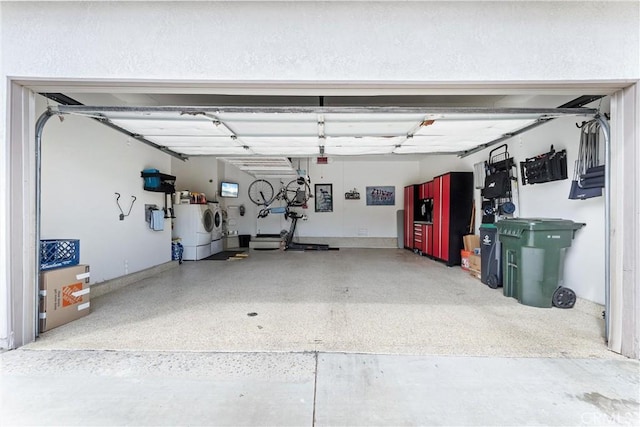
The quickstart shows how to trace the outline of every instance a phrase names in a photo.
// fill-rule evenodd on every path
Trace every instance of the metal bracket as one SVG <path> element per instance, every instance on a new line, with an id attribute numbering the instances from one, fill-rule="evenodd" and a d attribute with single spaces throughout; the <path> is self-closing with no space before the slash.
<path id="1" fill-rule="evenodd" d="M 121 213 L 120 212 L 119 218 L 121 221 L 130 214 L 133 206 L 137 198 L 136 197 L 136 196 L 131 195 L 132 199 L 131 204 L 127 213 L 125 215 L 119 203 L 119 200 L 121 196 L 120 193 L 114 193 L 117 195 L 116 202 Z"/>

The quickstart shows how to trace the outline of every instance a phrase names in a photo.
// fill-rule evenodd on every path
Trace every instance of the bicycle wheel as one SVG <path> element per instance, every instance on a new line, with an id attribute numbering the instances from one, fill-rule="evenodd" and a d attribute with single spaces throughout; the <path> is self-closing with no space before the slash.
<path id="1" fill-rule="evenodd" d="M 263 205 L 267 205 L 272 202 L 274 195 L 274 190 L 272 184 L 267 181 L 262 179 L 258 179 L 251 183 L 248 189 L 248 195 L 251 201 L 258 206 Z"/>
<path id="2" fill-rule="evenodd" d="M 287 202 L 289 206 L 301 206 L 305 204 L 309 199 L 311 195 L 311 191 L 308 182 L 304 181 L 302 184 L 297 181 L 299 180 L 292 180 L 287 184 L 286 188 L 285 197 Z"/>

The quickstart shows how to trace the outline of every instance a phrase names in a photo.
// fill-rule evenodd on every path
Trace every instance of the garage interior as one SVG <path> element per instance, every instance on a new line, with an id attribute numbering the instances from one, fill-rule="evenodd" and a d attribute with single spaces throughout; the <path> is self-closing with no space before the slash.
<path id="1" fill-rule="evenodd" d="M 608 98 L 600 95 L 382 96 L 309 96 L 305 97 L 141 94 L 51 93 L 38 99 L 40 113 L 48 106 L 66 113 L 47 123 L 42 134 L 42 238 L 79 237 L 82 263 L 91 265 L 92 294 L 90 315 L 44 333 L 27 348 L 44 349 L 215 351 L 325 351 L 367 353 L 547 357 L 620 357 L 606 349 L 603 315 L 604 298 L 604 199 L 560 201 L 567 198 L 579 137 L 578 124 L 608 110 Z M 558 217 L 576 213 L 571 219 L 588 223 L 567 253 L 566 281 L 579 297 L 575 309 L 541 309 L 524 306 L 481 283 L 466 271 L 398 247 L 397 211 L 403 208 L 402 188 L 450 171 L 472 172 L 472 164 L 486 160 L 490 150 L 506 142 L 518 162 L 555 148 L 568 150 L 569 179 L 521 187 L 516 216 Z M 310 218 L 298 226 L 296 238 L 340 247 L 339 251 L 308 252 L 247 250 L 248 258 L 233 262 L 207 261 L 171 261 L 171 228 L 167 221 L 163 231 L 151 231 L 143 219 L 145 204 L 163 205 L 162 195 L 142 191 L 141 171 L 152 167 L 176 177 L 176 190 L 202 193 L 219 203 L 225 217 L 224 249 L 236 249 L 239 235 L 278 234 L 291 222 L 276 214 L 257 219 L 259 209 L 245 195 L 253 179 L 268 179 L 275 188 L 295 177 L 296 169 L 305 169 L 312 184 L 333 184 L 333 212 L 314 212 L 313 199 L 303 212 Z M 364 206 L 364 201 L 338 200 L 352 188 L 363 192 L 367 184 L 395 186 L 394 206 Z M 266 169 L 259 161 L 241 171 L 242 159 L 263 159 L 288 159 L 289 169 Z M 239 182 L 240 194 L 237 199 L 222 198 L 218 193 L 221 181 Z M 129 216 L 120 221 L 113 194 L 122 194 L 124 207 L 134 197 Z M 476 188 L 473 235 L 482 221 L 481 193 Z M 247 213 L 230 217 L 241 205 Z M 71 209 L 79 197 L 87 202 Z M 128 130 L 128 134 L 113 129 L 113 125 Z M 580 268 L 587 258 L 590 269 Z"/>
<path id="2" fill-rule="evenodd" d="M 3 120 L 0 201 L 0 397 L 5 425 L 583 425 L 638 424 L 638 259 L 639 107 L 638 2 L 445 2 L 236 2 L 214 2 L 1 2 L 0 15 Z M 391 154 L 396 148 L 426 146 L 417 136 L 386 134 L 383 120 L 368 129 L 383 130 L 368 146 L 387 154 L 330 153 L 341 144 L 324 144 L 326 164 L 318 163 L 321 145 L 301 140 L 288 147 L 315 152 L 257 152 L 274 145 L 245 141 L 254 154 L 189 154 L 187 162 L 144 142 L 155 137 L 132 125 L 128 135 L 89 117 L 67 113 L 49 118 L 42 132 L 42 153 L 36 152 L 35 123 L 46 108 L 59 106 L 39 93 L 62 94 L 89 107 L 239 107 L 252 114 L 261 108 L 313 110 L 416 108 L 554 109 L 584 95 L 605 96 L 582 107 L 611 113 L 610 210 L 602 198 L 568 200 L 580 134 L 576 125 L 594 116 L 561 116 L 515 136 L 501 129 L 505 140 L 468 155 L 424 153 Z M 568 179 L 519 186 L 519 217 L 559 217 L 586 224 L 577 231 L 564 260 L 564 283 L 579 295 L 573 309 L 529 307 L 488 287 L 468 272 L 398 246 L 398 212 L 405 208 L 403 187 L 427 183 L 449 172 L 470 172 L 504 142 L 517 163 L 554 149 L 567 151 Z M 235 249 L 246 235 L 278 234 L 290 224 L 280 213 L 258 219 L 259 208 L 248 199 L 247 190 L 256 177 L 235 166 L 230 158 L 283 158 L 293 171 L 306 168 L 315 195 L 316 184 L 332 191 L 333 206 L 301 208 L 309 219 L 299 222 L 296 239 L 340 248 L 315 252 L 243 249 L 249 257 L 228 261 L 171 261 L 172 231 L 166 218 L 160 231 L 149 227 L 145 205 L 164 207 L 163 193 L 144 190 L 143 170 L 152 168 L 176 177 L 176 189 L 215 198 L 226 214 L 224 249 Z M 80 264 L 90 265 L 91 313 L 43 333 L 37 338 L 37 250 L 40 238 L 80 240 Z M 393 187 L 394 205 L 367 205 L 365 196 L 367 187 Z M 608 344 L 601 314 L 605 305 L 606 259 L 611 265 L 612 305 Z M 217 197 L 223 180 L 239 184 L 239 198 Z M 481 190 L 474 188 L 476 233 L 482 219 Z M 329 141 L 329 121 L 316 119 L 311 135 L 319 140 L 322 121 Z M 441 120 L 430 117 L 420 131 L 435 132 Z M 283 123 L 277 130 L 306 128 L 308 122 Z M 612 247 L 608 255 L 604 237 L 610 220 Z M 176 153 L 190 141 L 172 145 L 156 141 Z M 35 192 L 40 159 L 41 193 Z M 194 130 L 203 116 L 189 116 Z M 360 200 L 346 198 L 354 189 L 361 194 Z M 490 127 L 470 131 L 477 137 Z M 275 129 L 266 121 L 255 127 Z M 479 145 L 497 138 L 487 134 Z M 268 178 L 278 189 L 280 178 Z"/>

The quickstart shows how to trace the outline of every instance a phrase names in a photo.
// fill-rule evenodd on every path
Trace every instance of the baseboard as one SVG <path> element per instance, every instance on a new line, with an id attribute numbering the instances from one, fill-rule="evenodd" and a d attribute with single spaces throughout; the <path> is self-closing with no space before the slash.
<path id="1" fill-rule="evenodd" d="M 387 238 L 381 237 L 297 237 L 296 235 L 295 241 L 303 243 L 314 243 L 327 244 L 331 247 L 344 248 L 397 248 L 397 237 L 391 237 Z"/>
<path id="2" fill-rule="evenodd" d="M 91 298 L 95 298 L 117 290 L 144 279 L 151 277 L 178 266 L 179 265 L 178 261 L 171 261 L 137 272 L 96 284 L 91 285 Z"/>

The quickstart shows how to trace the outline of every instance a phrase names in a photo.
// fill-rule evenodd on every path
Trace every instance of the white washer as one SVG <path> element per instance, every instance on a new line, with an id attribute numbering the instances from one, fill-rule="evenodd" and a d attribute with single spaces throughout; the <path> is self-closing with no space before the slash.
<path id="1" fill-rule="evenodd" d="M 207 257 L 211 255 L 211 249 L 212 233 L 214 221 L 214 216 L 212 211 L 207 204 L 182 204 L 174 206 L 174 213 L 175 217 L 172 233 L 172 238 L 180 238 L 184 248 L 183 257 L 184 260 L 199 260 Z"/>
<path id="2" fill-rule="evenodd" d="M 211 255 L 216 254 L 223 251 L 223 243 L 222 239 L 223 235 L 222 226 L 222 211 L 218 202 L 210 202 L 209 207 L 213 214 L 213 224 L 211 246 Z"/>

